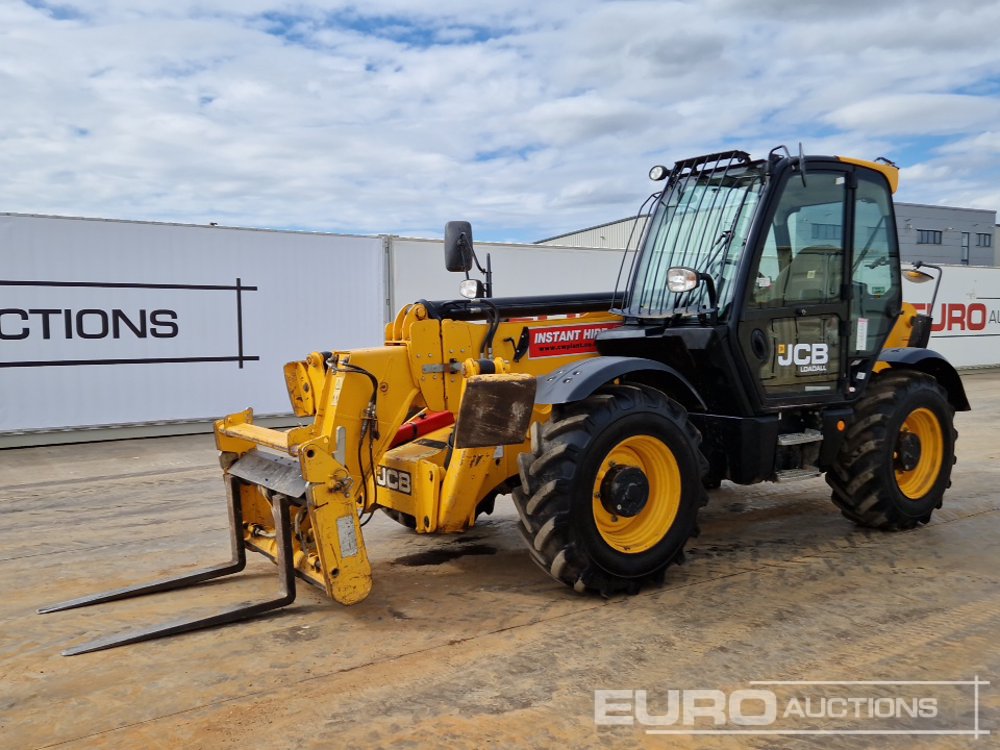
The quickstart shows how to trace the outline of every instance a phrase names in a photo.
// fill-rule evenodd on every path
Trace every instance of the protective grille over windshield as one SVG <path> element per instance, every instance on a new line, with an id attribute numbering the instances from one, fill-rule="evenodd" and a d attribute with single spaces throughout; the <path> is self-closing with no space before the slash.
<path id="1" fill-rule="evenodd" d="M 751 162 L 748 153 L 731 151 L 693 158 L 676 163 L 648 221 L 641 252 L 633 258 L 621 311 L 627 315 L 642 318 L 669 316 L 684 309 L 707 307 L 709 301 L 707 284 L 702 284 L 692 292 L 672 293 L 667 290 L 667 270 L 672 267 L 688 267 L 713 278 L 718 296 L 720 313 L 724 315 L 731 301 L 737 269 L 764 181 L 764 162 Z"/>

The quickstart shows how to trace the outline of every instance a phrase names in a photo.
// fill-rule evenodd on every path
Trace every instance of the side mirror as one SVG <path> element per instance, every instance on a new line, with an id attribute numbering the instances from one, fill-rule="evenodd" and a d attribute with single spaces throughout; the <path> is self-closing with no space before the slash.
<path id="1" fill-rule="evenodd" d="M 469 272 L 473 265 L 473 245 L 471 223 L 464 221 L 448 221 L 445 227 L 444 244 L 446 269 L 451 272 Z"/>

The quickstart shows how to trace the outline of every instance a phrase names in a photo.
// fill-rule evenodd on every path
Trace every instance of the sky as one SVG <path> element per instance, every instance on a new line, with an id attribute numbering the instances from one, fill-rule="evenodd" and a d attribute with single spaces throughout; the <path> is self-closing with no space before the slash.
<path id="1" fill-rule="evenodd" d="M 448 219 L 470 220 L 477 240 L 528 242 L 632 215 L 653 188 L 646 175 L 651 166 L 733 147 L 761 157 L 779 143 L 808 153 L 891 159 L 903 168 L 897 200 L 1000 210 L 1000 2 L 985 0 L 836 0 L 723 0 L 661 1 L 371 0 L 365 2 L 241 0 L 0 0 L 0 211 L 439 238 Z"/>

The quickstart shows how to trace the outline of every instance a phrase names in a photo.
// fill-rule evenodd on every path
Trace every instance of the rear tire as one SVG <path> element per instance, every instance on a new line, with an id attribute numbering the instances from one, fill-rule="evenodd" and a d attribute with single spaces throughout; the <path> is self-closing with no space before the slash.
<path id="1" fill-rule="evenodd" d="M 651 387 L 630 385 L 607 386 L 581 402 L 555 407 L 552 420 L 536 431 L 532 453 L 522 455 L 520 463 L 522 486 L 511 493 L 521 518 L 520 528 L 532 557 L 548 575 L 580 592 L 597 591 L 607 596 L 619 593 L 636 593 L 646 583 L 662 583 L 667 566 L 683 562 L 683 548 L 690 537 L 697 535 L 696 512 L 708 499 L 701 482 L 708 465 L 698 448 L 701 438 L 681 405 Z"/>
<path id="2" fill-rule="evenodd" d="M 832 499 L 847 518 L 862 526 L 888 530 L 904 530 L 929 522 L 934 509 L 940 508 L 945 490 L 949 487 L 957 435 L 953 423 L 954 411 L 943 388 L 930 376 L 919 372 L 902 370 L 883 374 L 877 377 L 857 405 L 854 418 L 848 427 L 836 464 L 825 476 L 833 490 Z"/>

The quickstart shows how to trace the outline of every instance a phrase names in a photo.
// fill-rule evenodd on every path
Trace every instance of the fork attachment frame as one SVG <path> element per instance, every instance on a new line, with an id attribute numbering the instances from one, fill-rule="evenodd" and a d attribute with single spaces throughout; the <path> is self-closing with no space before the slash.
<path id="1" fill-rule="evenodd" d="M 256 604 L 246 603 L 206 616 L 183 618 L 114 635 L 101 637 L 67 649 L 62 652 L 65 657 L 159 638 L 180 633 L 207 628 L 253 617 L 291 604 L 296 596 L 289 506 L 291 499 L 275 492 L 271 501 L 278 547 L 277 564 L 281 592 L 278 598 Z M 190 573 L 149 583 L 130 586 L 74 599 L 39 609 L 39 615 L 181 588 L 242 571 L 246 564 L 246 547 L 243 534 L 243 518 L 238 479 L 228 475 L 226 484 L 229 502 L 230 539 L 232 556 L 229 562 L 195 571 Z"/>

